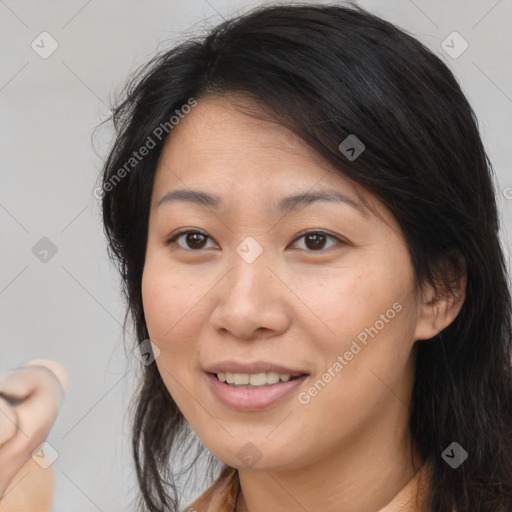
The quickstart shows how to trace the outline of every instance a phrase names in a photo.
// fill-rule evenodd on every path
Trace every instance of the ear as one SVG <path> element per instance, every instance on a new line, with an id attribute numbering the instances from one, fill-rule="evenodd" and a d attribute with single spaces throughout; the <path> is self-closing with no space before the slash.
<path id="1" fill-rule="evenodd" d="M 427 340 L 433 338 L 452 323 L 460 312 L 466 296 L 467 276 L 466 267 L 464 259 L 459 253 L 452 251 L 440 258 L 434 273 L 435 285 L 431 283 L 426 283 L 422 286 L 418 305 L 419 311 L 414 340 Z"/>

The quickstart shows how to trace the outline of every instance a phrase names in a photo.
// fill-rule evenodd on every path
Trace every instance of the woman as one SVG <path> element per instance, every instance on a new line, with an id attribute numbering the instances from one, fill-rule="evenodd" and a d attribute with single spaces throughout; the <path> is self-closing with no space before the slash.
<path id="1" fill-rule="evenodd" d="M 480 138 L 474 113 L 449 69 L 423 45 L 388 22 L 355 7 L 308 5 L 265 6 L 213 28 L 204 38 L 188 41 L 156 57 L 134 78 L 113 114 L 117 136 L 105 165 L 101 187 L 104 224 L 112 258 L 119 266 L 130 311 L 146 362 L 134 413 L 133 448 L 144 511 L 179 510 L 178 475 L 189 474 L 197 459 L 187 460 L 196 435 L 211 455 L 210 475 L 218 479 L 188 510 L 258 512 L 271 510 L 501 512 L 512 510 L 512 423 L 510 298 L 490 166 Z"/>

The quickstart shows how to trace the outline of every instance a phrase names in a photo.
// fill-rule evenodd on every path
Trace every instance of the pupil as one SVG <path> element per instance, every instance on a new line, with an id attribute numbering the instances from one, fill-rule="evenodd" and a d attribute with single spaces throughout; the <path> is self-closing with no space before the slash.
<path id="1" fill-rule="evenodd" d="M 193 234 L 189 234 L 187 238 L 188 238 L 187 243 L 189 243 L 189 241 L 192 246 L 198 247 L 202 247 L 204 245 L 205 239 L 204 235 L 203 235 L 199 233 L 191 233 Z"/>
<path id="2" fill-rule="evenodd" d="M 306 243 L 310 249 L 311 248 L 318 249 L 320 245 L 320 249 L 324 244 L 322 243 L 325 242 L 325 237 L 323 234 L 315 233 L 307 235 L 306 239 Z M 309 241 L 313 241 L 313 247 L 309 247 L 308 243 L 307 242 Z"/>

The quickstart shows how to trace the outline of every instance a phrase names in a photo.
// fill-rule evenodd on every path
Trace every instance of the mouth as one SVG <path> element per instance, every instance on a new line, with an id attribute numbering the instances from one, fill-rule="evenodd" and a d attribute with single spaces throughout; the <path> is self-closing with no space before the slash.
<path id="1" fill-rule="evenodd" d="M 213 396 L 225 406 L 243 412 L 251 412 L 262 411 L 279 404 L 295 395 L 310 375 L 303 371 L 294 370 L 269 363 L 242 364 L 226 362 L 215 367 L 211 367 L 206 370 L 209 386 Z"/>
<path id="2" fill-rule="evenodd" d="M 292 381 L 301 378 L 307 374 L 297 375 L 293 375 L 285 373 L 272 372 L 248 373 L 219 372 L 211 374 L 220 382 L 234 388 L 252 389 L 259 388 L 264 388 L 286 382 Z"/>

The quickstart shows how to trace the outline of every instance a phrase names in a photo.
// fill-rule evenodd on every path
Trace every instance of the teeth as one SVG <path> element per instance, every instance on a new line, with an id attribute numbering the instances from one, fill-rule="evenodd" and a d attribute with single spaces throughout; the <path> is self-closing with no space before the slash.
<path id="1" fill-rule="evenodd" d="M 250 382 L 250 376 L 247 374 L 240 374 L 236 373 L 234 374 L 233 375 L 233 380 L 235 385 L 246 385 L 250 383 L 254 385 L 256 384 L 252 382 Z M 252 375 L 251 378 L 252 380 Z"/>
<path id="2" fill-rule="evenodd" d="M 267 384 L 267 378 L 266 373 L 260 373 L 258 374 L 251 374 L 249 378 L 249 383 L 253 386 L 263 386 Z"/>
<path id="3" fill-rule="evenodd" d="M 278 383 L 280 379 L 280 375 L 278 373 L 274 372 L 268 372 L 267 375 L 266 380 L 267 378 L 267 384 L 271 385 L 272 384 Z"/>
<path id="4" fill-rule="evenodd" d="M 219 372 L 217 375 L 219 381 L 227 383 L 236 387 L 261 387 L 278 383 L 279 381 L 286 382 L 292 378 L 289 374 L 280 374 L 275 372 L 271 372 L 254 374 L 247 374 L 227 372 Z"/>

